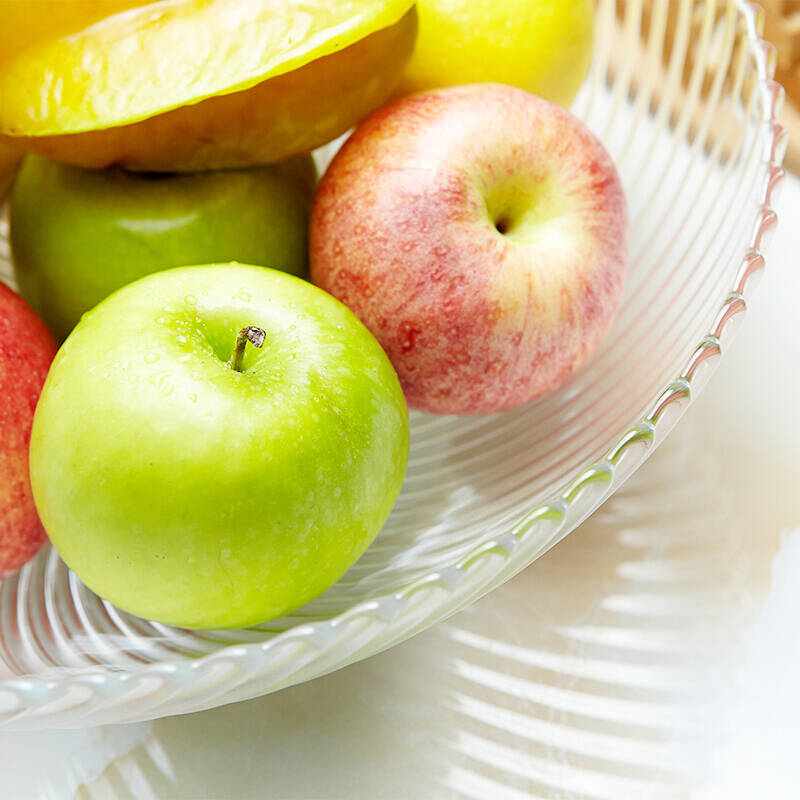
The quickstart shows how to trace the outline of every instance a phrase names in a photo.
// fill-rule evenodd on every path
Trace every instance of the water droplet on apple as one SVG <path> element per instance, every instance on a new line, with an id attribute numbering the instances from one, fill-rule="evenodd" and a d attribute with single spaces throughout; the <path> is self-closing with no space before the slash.
<path id="1" fill-rule="evenodd" d="M 185 304 L 190 305 L 196 305 L 197 301 L 196 297 L 192 295 L 187 295 L 184 299 Z"/>
<path id="2" fill-rule="evenodd" d="M 406 242 L 401 245 L 401 250 L 404 252 L 410 252 L 413 248 L 413 243 L 411 242 Z"/>
<path id="3" fill-rule="evenodd" d="M 197 403 L 198 399 L 198 398 L 197 394 L 193 393 L 189 395 L 189 398 L 192 403 Z"/>
<path id="4" fill-rule="evenodd" d="M 241 288 L 233 297 L 234 300 L 240 300 L 244 302 L 251 302 L 251 296 L 249 292 L 245 288 Z"/>
<path id="5" fill-rule="evenodd" d="M 145 363 L 153 364 L 159 361 L 160 356 L 156 353 L 147 353 L 144 358 Z"/>
<path id="6" fill-rule="evenodd" d="M 126 361 L 121 364 L 121 368 L 124 369 L 129 369 L 131 365 L 132 364 L 128 361 Z"/>
<path id="7" fill-rule="evenodd" d="M 170 371 L 166 371 L 154 374 L 147 381 L 159 389 L 161 394 L 165 397 L 173 393 L 175 386 L 170 380 L 173 373 Z"/>
<path id="8" fill-rule="evenodd" d="M 186 336 L 180 335 L 176 337 L 176 341 L 180 344 L 184 344 L 188 341 L 187 340 Z"/>
<path id="9" fill-rule="evenodd" d="M 162 316 L 160 316 L 156 319 L 156 323 L 159 324 L 164 325 L 168 324 L 168 319 Z"/>

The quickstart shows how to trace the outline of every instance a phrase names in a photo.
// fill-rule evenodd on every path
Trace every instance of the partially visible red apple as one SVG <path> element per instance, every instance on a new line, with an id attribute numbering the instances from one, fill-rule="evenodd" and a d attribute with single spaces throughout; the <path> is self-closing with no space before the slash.
<path id="1" fill-rule="evenodd" d="M 380 341 L 398 372 L 410 406 L 437 413 L 491 413 L 519 406 L 563 384 L 587 359 L 604 337 L 619 306 L 627 270 L 627 214 L 623 188 L 611 159 L 599 141 L 569 112 L 516 88 L 497 84 L 473 84 L 414 95 L 379 111 L 362 123 L 337 155 L 320 184 L 312 215 L 310 249 L 312 280 L 348 305 Z"/>
<path id="2" fill-rule="evenodd" d="M 0 282 L 0 578 L 18 569 L 38 552 L 46 537 L 33 501 L 29 477 L 28 452 L 34 411 L 51 362 L 56 352 L 56 342 L 44 324 L 26 302 Z"/>

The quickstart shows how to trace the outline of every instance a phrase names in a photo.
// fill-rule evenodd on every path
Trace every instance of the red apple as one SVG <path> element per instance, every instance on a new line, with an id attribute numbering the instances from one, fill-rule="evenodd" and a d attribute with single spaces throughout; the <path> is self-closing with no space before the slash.
<path id="1" fill-rule="evenodd" d="M 627 269 L 627 212 L 622 186 L 612 161 L 600 142 L 571 113 L 521 90 L 504 85 L 473 84 L 411 96 L 377 112 L 362 123 L 334 159 L 320 185 L 312 214 L 310 250 L 312 280 L 348 305 L 379 340 L 397 369 L 410 406 L 437 413 L 490 413 L 519 406 L 561 385 L 582 365 L 603 339 L 619 306 Z"/>
<path id="2" fill-rule="evenodd" d="M 0 578 L 16 570 L 34 556 L 47 538 L 33 502 L 28 469 L 28 450 L 34 411 L 51 362 L 57 349 L 55 341 L 44 324 L 26 302 L 0 282 Z"/>

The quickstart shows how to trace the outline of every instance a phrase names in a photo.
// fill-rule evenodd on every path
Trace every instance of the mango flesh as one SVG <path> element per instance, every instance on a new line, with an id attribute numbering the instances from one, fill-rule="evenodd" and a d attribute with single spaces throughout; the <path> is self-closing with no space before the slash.
<path id="1" fill-rule="evenodd" d="M 0 28 L 0 64 L 6 63 L 17 57 L 22 51 L 52 38 L 73 34 L 113 14 L 150 3 L 156 0 L 35 0 L 35 13 L 32 13 L 32 0 L 2 0 L 0 7 L 2 11 L 2 24 Z"/>
<path id="2" fill-rule="evenodd" d="M 340 135 L 387 99 L 414 46 L 417 18 L 409 0 L 347 0 L 335 3 L 294 0 L 161 0 L 110 16 L 74 34 L 37 41 L 0 65 L 0 132 L 22 138 L 25 148 L 56 159 L 88 167 L 122 166 L 129 169 L 186 171 L 244 166 L 277 161 L 312 149 Z"/>

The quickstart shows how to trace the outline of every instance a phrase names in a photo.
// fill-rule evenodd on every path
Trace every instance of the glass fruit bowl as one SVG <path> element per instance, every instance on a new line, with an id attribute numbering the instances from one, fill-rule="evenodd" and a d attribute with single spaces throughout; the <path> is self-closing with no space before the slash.
<path id="1" fill-rule="evenodd" d="M 374 544 L 333 588 L 293 614 L 258 627 L 225 632 L 176 629 L 130 616 L 91 594 L 48 547 L 18 574 L 0 582 L 0 727 L 27 729 L 131 722 L 204 709 L 261 695 L 326 673 L 390 647 L 455 612 L 514 575 L 563 538 L 615 491 L 667 434 L 714 369 L 747 303 L 762 267 L 765 236 L 777 219 L 770 206 L 781 179 L 785 134 L 777 122 L 783 92 L 772 79 L 775 52 L 759 38 L 761 10 L 741 0 L 675 1 L 599 0 L 593 68 L 573 108 L 614 156 L 627 191 L 631 218 L 631 273 L 621 311 L 599 354 L 564 388 L 523 408 L 490 417 L 462 418 L 412 414 L 412 448 L 406 480 L 395 510 Z M 1 268 L 9 280 L 6 247 Z"/>

